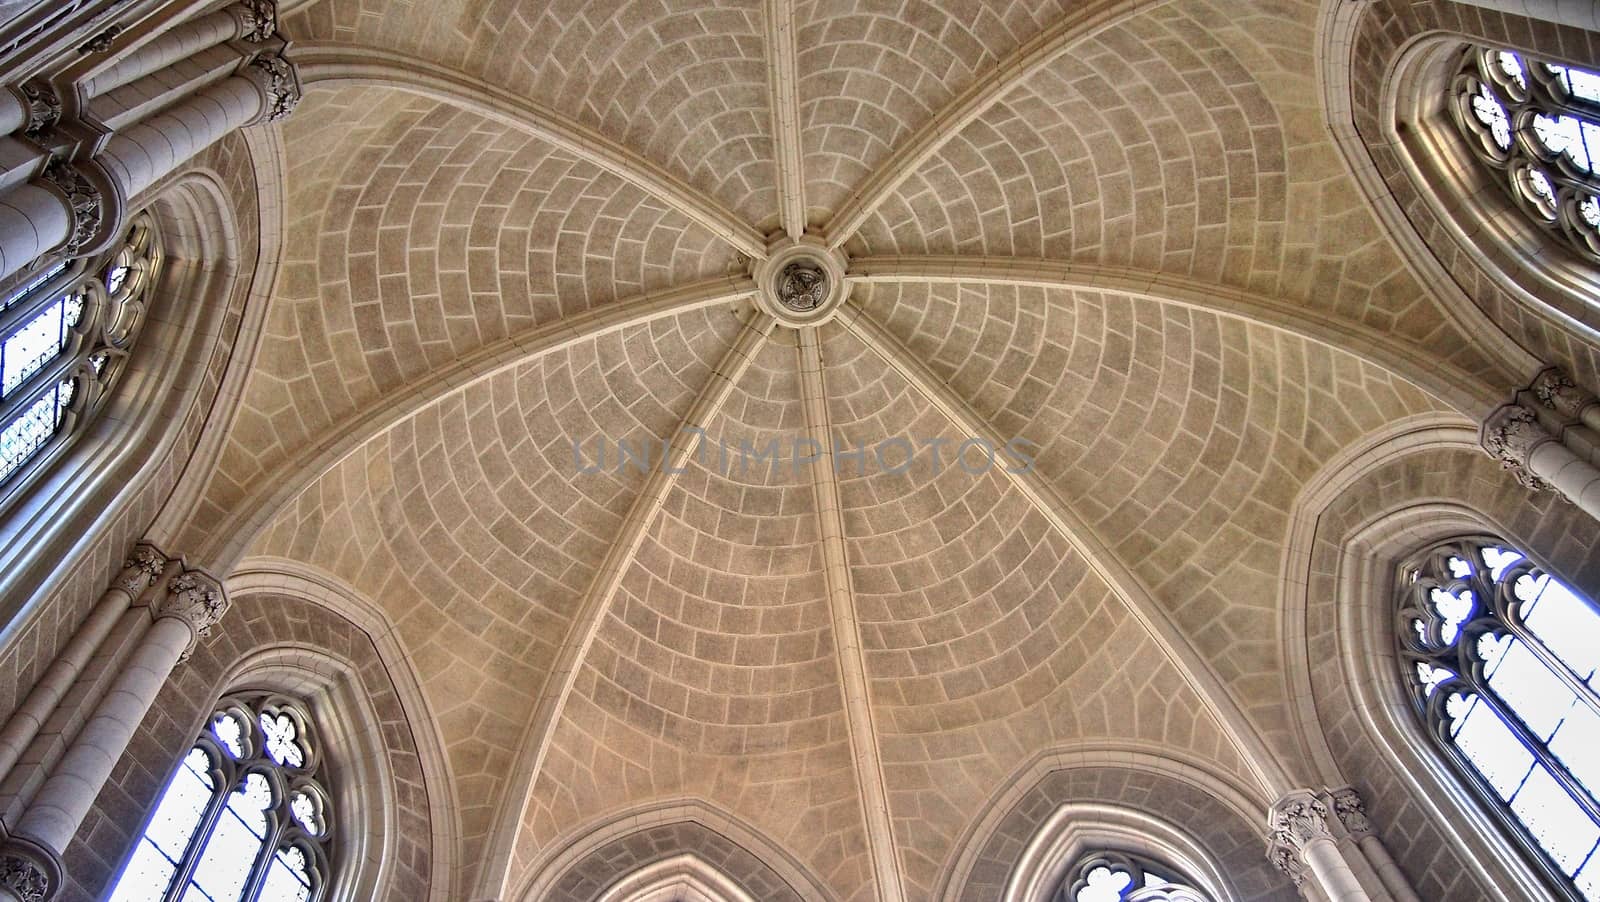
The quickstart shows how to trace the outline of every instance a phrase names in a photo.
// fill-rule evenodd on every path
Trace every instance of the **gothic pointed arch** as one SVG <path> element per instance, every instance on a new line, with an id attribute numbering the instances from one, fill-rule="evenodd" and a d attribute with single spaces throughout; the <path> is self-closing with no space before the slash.
<path id="1" fill-rule="evenodd" d="M 1170 749 L 1115 743 L 1088 743 L 1039 754 L 1012 776 L 966 830 L 955 858 L 943 870 L 937 897 L 943 900 L 1006 900 L 1010 902 L 1069 899 L 1086 887 L 1092 871 L 1103 869 L 1096 881 L 1116 880 L 1116 872 L 1149 871 L 1163 883 L 1184 884 L 1214 902 L 1247 898 L 1294 899 L 1294 886 L 1261 855 L 1258 820 L 1266 805 L 1254 787 L 1245 786 L 1198 757 L 1174 757 Z"/>
<path id="2" fill-rule="evenodd" d="M 227 366 L 241 337 L 238 317 L 249 304 L 250 284 L 239 276 L 255 260 L 257 197 L 251 169 L 238 166 L 244 147 L 227 138 L 194 162 L 193 166 L 153 187 L 138 203 L 163 240 L 163 260 L 145 296 L 144 327 L 122 366 L 118 385 L 74 442 L 60 448 L 0 514 L 0 616 L 7 634 L 24 639 L 0 658 L 0 671 L 26 686 L 26 664 L 15 655 L 26 644 L 48 661 L 68 635 L 58 625 L 81 620 L 179 477 L 218 395 L 215 374 Z M 62 569 L 55 564 L 69 555 L 81 555 L 84 566 Z"/>
<path id="3" fill-rule="evenodd" d="M 1574 507 L 1522 488 L 1498 470 L 1461 430 L 1394 440 L 1385 449 L 1348 462 L 1316 504 L 1315 527 L 1304 537 L 1304 596 L 1288 595 L 1289 606 L 1304 606 L 1304 636 L 1284 635 L 1304 682 L 1289 687 L 1301 711 L 1297 721 L 1319 770 L 1312 778 L 1333 786 L 1348 780 L 1368 803 L 1377 832 L 1417 891 L 1425 898 L 1475 897 L 1496 888 L 1517 887 L 1511 898 L 1547 898 L 1559 889 L 1514 822 L 1509 802 L 1483 793 L 1473 772 L 1453 760 L 1456 730 L 1421 716 L 1432 696 L 1416 676 L 1416 650 L 1400 632 L 1414 627 L 1401 613 L 1420 555 L 1463 538 L 1491 536 L 1498 547 L 1514 547 L 1579 592 L 1593 592 L 1594 523 Z M 1419 826 L 1405 834 L 1394 826 L 1405 821 Z"/>
<path id="4" fill-rule="evenodd" d="M 329 900 L 442 898 L 434 884 L 434 836 L 429 798 L 437 778 L 423 771 L 411 719 L 384 658 L 366 630 L 318 602 L 286 591 L 260 587 L 239 593 L 230 612 L 177 675 L 167 683 L 64 857 L 72 892 L 99 898 L 126 868 L 140 866 L 144 830 L 158 815 L 163 788 L 194 772 L 235 787 L 250 801 L 250 773 L 261 773 L 262 806 L 294 803 L 296 789 L 321 790 L 319 812 L 339 820 L 326 823 L 327 841 L 312 836 L 291 807 L 279 826 L 291 827 L 283 848 L 306 847 L 315 877 L 311 897 Z M 244 718 L 240 711 L 274 728 L 286 717 L 300 736 L 316 737 L 299 764 L 284 769 L 285 757 L 270 754 L 268 728 L 243 728 L 237 738 L 223 721 Z M 188 767 L 195 748 L 210 756 L 198 769 Z M 273 858 L 267 860 L 254 879 L 270 881 Z M 183 867 L 192 859 L 175 854 Z"/>
<path id="5" fill-rule="evenodd" d="M 1510 15 L 1478 15 L 1474 8 L 1444 0 L 1405 4 L 1379 0 L 1365 4 L 1325 4 L 1320 46 L 1324 108 L 1337 143 L 1354 178 L 1414 271 L 1437 288 L 1454 315 L 1490 340 L 1508 360 L 1555 360 L 1586 382 L 1593 382 L 1598 365 L 1600 258 L 1596 256 L 1600 182 L 1590 166 L 1585 121 L 1593 127 L 1600 109 L 1589 97 L 1596 33 Z"/>
<path id="6" fill-rule="evenodd" d="M 644 889 L 651 881 L 640 876 L 670 872 L 692 873 L 712 885 L 721 887 L 727 898 L 713 897 L 716 902 L 742 902 L 747 899 L 793 902 L 833 902 L 833 895 L 778 845 L 733 815 L 703 801 L 690 799 L 648 806 L 623 812 L 576 830 L 528 870 L 531 875 L 511 898 L 528 902 L 548 900 L 633 899 L 632 895 L 618 894 L 620 888 Z"/>

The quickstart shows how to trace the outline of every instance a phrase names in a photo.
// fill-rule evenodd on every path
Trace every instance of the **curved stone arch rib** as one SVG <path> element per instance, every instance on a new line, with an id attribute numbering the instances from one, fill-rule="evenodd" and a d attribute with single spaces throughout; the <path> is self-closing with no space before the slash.
<path id="1" fill-rule="evenodd" d="M 711 831 L 744 850 L 766 865 L 805 902 L 836 902 L 823 883 L 779 845 L 736 816 L 699 799 L 681 799 L 665 801 L 618 813 L 593 826 L 581 829 L 551 845 L 550 850 L 534 865 L 518 890 L 504 897 L 510 902 L 535 902 L 543 899 L 567 872 L 586 857 L 613 841 L 652 827 L 677 823 L 692 823 Z"/>
<path id="2" fill-rule="evenodd" d="M 1165 745 L 1142 741 L 1092 740 L 1041 752 L 1018 768 L 986 804 L 982 817 L 975 819 L 955 844 L 960 853 L 943 869 L 932 897 L 948 902 L 957 902 L 971 877 L 979 857 L 1018 802 L 1051 773 L 1075 769 L 1107 767 L 1161 776 L 1184 783 L 1209 795 L 1242 820 L 1252 825 L 1261 821 L 1271 802 L 1266 794 L 1221 771 L 1203 757 Z M 1207 852 L 1196 865 L 1196 877 L 1213 879 L 1215 886 L 1232 886 L 1225 870 L 1214 863 Z M 1018 885 L 1017 875 L 1013 874 L 1010 882 Z M 1045 845 L 1039 845 L 1037 852 L 1045 851 Z M 1036 834 L 1034 844 L 1041 843 Z"/>
<path id="3" fill-rule="evenodd" d="M 1432 294 L 1457 321 L 1463 330 L 1483 341 L 1486 350 L 1516 376 L 1532 377 L 1543 365 L 1480 308 L 1423 239 L 1380 172 L 1355 121 L 1351 72 L 1356 32 L 1363 16 L 1370 13 L 1370 3 L 1323 0 L 1314 50 L 1316 73 L 1326 124 L 1347 174 L 1353 179 L 1377 221 L 1418 283 L 1433 288 Z M 1391 68 L 1385 79 L 1383 116 L 1392 126 L 1396 85 L 1396 68 Z M 1398 142 L 1391 126 L 1381 140 Z"/>
<path id="4" fill-rule="evenodd" d="M 647 294 L 572 316 L 488 345 L 396 391 L 358 417 L 346 420 L 333 432 L 287 463 L 259 489 L 241 501 L 220 528 L 210 533 L 196 559 L 214 562 L 223 572 L 247 550 L 250 543 L 284 505 L 361 446 L 406 419 L 477 382 L 550 353 L 627 328 L 705 308 L 731 304 L 755 294 L 755 284 L 745 277 L 720 277 L 672 290 Z"/>
<path id="5" fill-rule="evenodd" d="M 506 899 L 515 844 L 540 771 L 579 673 L 613 600 L 650 526 L 705 437 L 709 427 L 777 325 L 774 316 L 754 310 L 745 317 L 744 328 L 729 347 L 696 400 L 670 438 L 670 450 L 660 466 L 651 470 L 576 610 L 526 730 L 519 741 L 515 767 L 495 818 L 488 857 L 478 868 L 473 899 Z"/>
<path id="6" fill-rule="evenodd" d="M 182 674 L 163 684 L 157 706 L 144 718 L 133 741 L 120 753 L 117 772 L 95 802 L 100 824 L 75 836 L 65 854 L 69 862 L 88 862 L 110 853 L 121 853 L 105 867 L 72 867 L 67 873 L 77 887 L 67 895 L 101 898 L 139 841 L 144 823 L 154 813 L 169 775 L 206 727 L 219 699 L 233 692 L 255 690 L 292 695 L 312 704 L 327 757 L 337 764 L 338 781 L 331 787 L 344 834 L 329 898 L 338 902 L 402 895 L 421 899 L 422 870 L 432 870 L 434 848 L 420 840 L 427 858 L 420 860 L 401 853 L 408 795 L 395 790 L 402 777 L 397 767 L 425 757 L 425 751 L 414 730 L 402 736 L 384 728 L 377 691 L 401 707 L 399 715 L 409 727 L 417 721 L 395 671 L 366 626 L 341 611 L 324 590 L 300 592 L 292 575 L 280 572 L 267 579 L 244 579 L 242 596 L 232 599 L 235 609 L 249 596 L 268 596 L 262 602 L 297 606 L 290 616 L 263 616 L 262 607 L 225 619 L 198 648 Z M 425 775 L 429 825 L 438 824 L 433 789 L 444 782 L 429 772 Z M 441 901 L 451 896 L 434 892 L 424 897 Z M 138 814 L 127 817 L 129 798 Z M 398 883 L 402 871 L 409 872 L 405 886 Z M 371 643 L 343 641 L 357 637 Z"/>
<path id="7" fill-rule="evenodd" d="M 1107 845 L 1120 851 L 1139 851 L 1178 870 L 1187 879 L 1194 879 L 1214 898 L 1224 898 L 1218 888 L 1228 885 L 1223 867 L 1189 834 L 1159 817 L 1129 808 L 1098 803 L 1067 803 L 1055 811 L 1024 850 L 999 902 L 1050 902 L 1052 894 L 1076 859 Z"/>
<path id="8" fill-rule="evenodd" d="M 802 120 L 799 92 L 798 57 L 794 0 L 766 0 L 763 10 L 766 22 L 767 66 L 777 172 L 777 191 L 780 202 L 781 222 L 789 238 L 798 241 L 805 234 L 807 209 L 803 167 Z"/>
<path id="9" fill-rule="evenodd" d="M 1237 750 L 1261 788 L 1277 796 L 1290 788 L 1287 773 L 1211 666 L 1188 640 L 1140 580 L 1116 556 L 1089 524 L 1082 520 L 1034 470 L 1004 468 L 1009 481 L 1109 587 L 1188 682 Z M 986 437 L 998 447 L 1005 441 L 994 442 L 995 429 L 896 337 L 853 302 L 841 308 L 837 321 L 925 397 L 938 412 L 968 436 Z"/>
<path id="10" fill-rule="evenodd" d="M 1186 307 L 1265 325 L 1364 359 L 1398 375 L 1468 416 L 1483 417 L 1503 403 L 1518 377 L 1507 371 L 1504 387 L 1491 386 L 1449 364 L 1421 354 L 1417 349 L 1371 327 L 1284 301 L 1174 275 L 1132 268 L 1017 258 L 953 256 L 881 256 L 852 260 L 846 279 L 856 283 L 964 283 L 1111 292 Z"/>
<path id="11" fill-rule="evenodd" d="M 1404 456 L 1442 449 L 1479 450 L 1476 424 L 1442 414 L 1425 414 L 1401 420 L 1327 462 L 1302 488 L 1290 510 L 1289 529 L 1282 554 L 1279 631 L 1280 654 L 1284 664 L 1284 693 L 1294 738 L 1310 770 L 1296 775 L 1302 783 L 1338 786 L 1351 782 L 1340 770 L 1321 730 L 1313 698 L 1310 657 L 1306 625 L 1309 602 L 1310 578 L 1318 521 L 1326 509 L 1353 485 L 1372 472 Z"/>
<path id="12" fill-rule="evenodd" d="M 241 561 L 224 583 L 225 592 L 234 600 L 267 593 L 289 595 L 325 607 L 359 627 L 371 640 L 396 691 L 413 738 L 425 783 L 433 831 L 430 899 L 443 901 L 453 897 L 449 879 L 454 872 L 461 832 L 454 796 L 454 778 L 436 720 L 431 714 L 415 670 L 395 634 L 395 626 L 378 606 L 339 578 L 314 567 L 282 558 L 259 556 Z"/>
<path id="13" fill-rule="evenodd" d="M 881 164 L 879 168 L 843 202 L 826 231 L 826 242 L 832 250 L 843 246 L 890 195 L 955 136 L 1006 95 L 1014 87 L 1057 59 L 1080 41 L 1096 35 L 1128 19 L 1162 5 L 1168 0 L 1093 0 L 1074 10 L 1070 15 L 1016 49 L 958 95 Z"/>
<path id="14" fill-rule="evenodd" d="M 750 258 L 763 259 L 768 255 L 765 237 L 719 201 L 682 181 L 661 167 L 598 132 L 546 106 L 435 65 L 402 55 L 363 48 L 356 50 L 335 45 L 309 44 L 295 46 L 295 59 L 303 84 L 308 88 L 317 83 L 376 85 L 413 93 L 453 105 L 543 140 L 629 183 L 709 231 Z"/>
<path id="15" fill-rule="evenodd" d="M 716 902 L 757 902 L 734 881 L 692 853 L 685 853 L 647 866 L 624 877 L 606 889 L 597 902 Z"/>
<path id="16" fill-rule="evenodd" d="M 287 178 L 281 124 L 273 123 L 262 129 L 245 129 L 241 134 L 252 159 L 259 202 L 259 250 L 234 348 L 207 417 L 207 425 L 178 482 L 146 534 L 155 545 L 177 546 L 176 539 L 201 502 L 241 406 L 246 383 L 255 366 L 262 344 L 266 316 L 282 262 L 280 252 L 287 223 L 284 194 Z"/>

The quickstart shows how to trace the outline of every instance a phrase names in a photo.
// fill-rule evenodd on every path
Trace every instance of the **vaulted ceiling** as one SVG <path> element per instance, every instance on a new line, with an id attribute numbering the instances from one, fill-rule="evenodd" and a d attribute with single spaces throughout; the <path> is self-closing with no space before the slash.
<path id="1" fill-rule="evenodd" d="M 606 0 L 598 2 L 321 0 L 287 20 L 308 80 L 306 101 L 284 127 L 285 230 L 263 345 L 216 472 L 183 544 L 226 558 L 288 557 L 350 583 L 393 621 L 446 749 L 463 841 L 456 895 L 515 893 L 563 841 L 605 815 L 658 799 L 709 799 L 776 839 L 839 899 L 927 898 L 996 788 L 1040 751 L 1102 738 L 1174 749 L 1269 797 L 1295 769 L 1279 650 L 1279 568 L 1298 491 L 1331 459 L 1406 417 L 1473 417 L 1502 374 L 1403 263 L 1366 207 L 1325 128 L 1312 62 L 1318 4 L 1293 0 L 1132 3 Z M 711 449 L 829 435 L 851 447 L 890 438 L 1028 440 L 1038 449 L 1034 472 L 861 468 L 727 467 L 690 453 L 682 470 L 578 472 L 572 443 L 671 441 L 700 426 Z M 846 255 L 851 299 L 838 319 L 803 331 L 776 324 L 754 304 L 749 259 L 801 227 Z"/>

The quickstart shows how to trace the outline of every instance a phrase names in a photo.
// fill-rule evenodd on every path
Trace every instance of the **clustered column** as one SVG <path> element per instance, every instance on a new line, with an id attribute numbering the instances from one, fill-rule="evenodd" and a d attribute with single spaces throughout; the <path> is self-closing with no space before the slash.
<path id="1" fill-rule="evenodd" d="M 1600 519 L 1600 399 L 1578 387 L 1560 371 L 1552 368 L 1541 373 L 1528 388 L 1517 393 L 1517 400 L 1494 411 L 1484 423 L 1481 432 L 1482 445 L 1528 488 L 1555 491 L 1594 518 Z"/>
<path id="2" fill-rule="evenodd" d="M 173 669 L 183 662 L 227 610 L 228 601 L 218 580 L 146 545 L 139 545 L 98 606 L 0 735 L 0 753 L 14 763 L 19 755 L 10 749 L 34 748 L 45 740 L 38 728 L 74 682 L 85 677 L 84 665 L 118 620 L 140 631 L 130 653 L 116 670 L 87 720 L 64 745 L 64 751 L 48 768 L 48 775 L 26 804 L 0 851 L 0 902 L 43 902 L 54 897 L 61 883 L 60 859 Z"/>
<path id="3" fill-rule="evenodd" d="M 1298 790 L 1285 795 L 1269 811 L 1270 844 L 1269 857 L 1292 878 L 1308 898 L 1321 899 L 1327 902 L 1374 902 L 1373 897 L 1366 892 L 1337 844 L 1328 824 L 1328 806 L 1311 790 Z M 1310 887 L 1316 888 L 1315 897 L 1307 893 Z"/>
<path id="4" fill-rule="evenodd" d="M 288 44 L 275 36 L 276 18 L 273 0 L 244 0 L 236 6 L 174 26 L 117 62 L 82 86 L 86 97 L 143 79 L 159 82 L 165 88 L 162 108 L 113 131 L 109 139 L 69 143 L 52 151 L 40 174 L 21 184 L 0 184 L 0 280 L 13 275 L 48 252 L 71 256 L 93 252 L 118 233 L 130 200 L 231 132 L 249 125 L 280 120 L 292 111 L 302 96 L 296 69 L 283 54 Z M 37 81 L 0 93 L 0 142 L 16 142 L 12 135 L 24 127 L 36 140 L 49 126 L 42 121 L 61 105 L 43 97 L 50 89 Z M 198 88 L 182 76 L 162 79 L 162 73 L 197 51 L 224 44 L 241 49 L 234 75 Z M 81 148 L 104 145 L 96 154 L 80 158 Z M 5 163 L 7 150 L 0 147 L 0 165 Z"/>
<path id="5" fill-rule="evenodd" d="M 1376 835 L 1361 798 L 1354 788 L 1346 786 L 1326 792 L 1322 799 L 1332 808 L 1346 839 L 1355 847 L 1349 851 L 1350 856 L 1362 862 L 1376 880 L 1375 898 L 1389 898 L 1397 902 L 1422 902 L 1380 838 Z"/>
<path id="6" fill-rule="evenodd" d="M 1317 792 L 1307 789 L 1291 791 L 1274 804 L 1268 814 L 1268 859 L 1291 879 L 1303 897 L 1314 902 L 1421 902 L 1414 890 L 1373 829 L 1360 796 L 1351 786 Z"/>

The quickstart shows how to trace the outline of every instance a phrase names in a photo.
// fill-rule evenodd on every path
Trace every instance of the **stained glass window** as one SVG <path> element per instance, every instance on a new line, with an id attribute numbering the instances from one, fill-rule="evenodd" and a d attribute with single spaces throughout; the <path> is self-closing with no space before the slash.
<path id="1" fill-rule="evenodd" d="M 1101 850 L 1086 854 L 1070 869 L 1053 902 L 1210 902 L 1209 898 L 1178 877 L 1173 869 L 1139 855 L 1115 851 Z"/>
<path id="2" fill-rule="evenodd" d="M 1600 609 L 1515 550 L 1490 538 L 1445 542 L 1414 559 L 1404 570 L 1399 601 L 1400 656 L 1416 706 L 1431 735 L 1505 824 L 1526 841 L 1553 885 L 1569 899 L 1600 902 L 1600 754 L 1600 627 Z"/>
<path id="3" fill-rule="evenodd" d="M 142 836 L 110 897 L 112 902 L 317 902 L 325 893 L 332 822 L 327 794 L 317 777 L 318 760 L 309 721 L 300 705 L 263 694 L 225 698 L 167 785 Z"/>
<path id="4" fill-rule="evenodd" d="M 161 243 L 152 220 L 142 215 L 134 218 L 119 248 L 98 259 L 49 264 L 0 299 L 0 493 L 15 485 L 29 470 L 29 464 L 70 437 L 105 400 L 142 325 L 149 292 L 161 264 Z"/>
<path id="5" fill-rule="evenodd" d="M 1465 52 L 1453 88 L 1455 120 L 1480 160 L 1491 168 L 1520 209 L 1541 227 L 1559 235 L 1581 254 L 1600 261 L 1600 142 L 1600 73 L 1528 58 L 1505 50 L 1475 47 Z"/>

